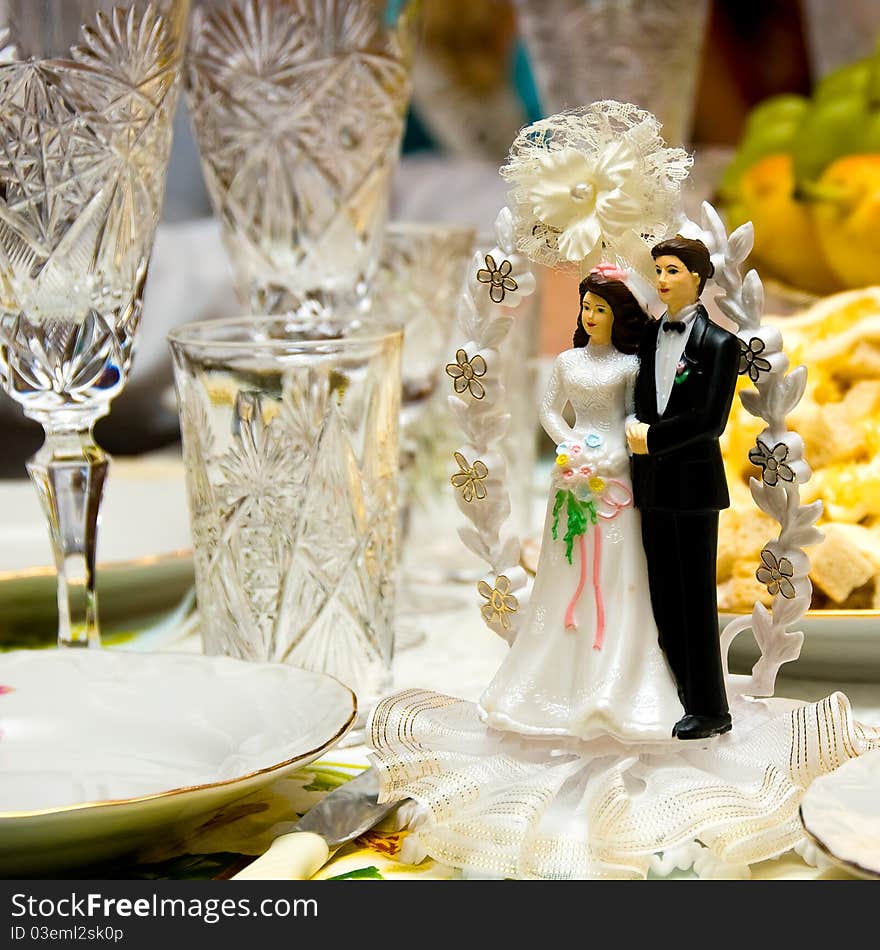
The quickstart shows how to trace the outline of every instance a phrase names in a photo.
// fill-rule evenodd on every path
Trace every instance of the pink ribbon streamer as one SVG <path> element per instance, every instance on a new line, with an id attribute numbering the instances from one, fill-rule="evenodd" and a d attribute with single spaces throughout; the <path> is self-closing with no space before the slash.
<path id="1" fill-rule="evenodd" d="M 593 649 L 601 649 L 604 643 L 605 613 L 600 583 L 601 563 L 601 532 L 594 529 L 593 573 L 592 577 L 597 619 L 593 645 Z M 579 601 L 586 583 L 586 547 L 584 535 L 579 535 L 578 540 L 580 559 L 580 570 L 578 586 L 566 609 L 565 618 L 566 629 L 577 629 L 578 625 L 574 613 L 575 608 Z M 619 501 L 608 495 L 601 499 L 611 509 L 610 513 L 599 512 L 599 517 L 607 521 L 612 520 L 633 503 L 632 494 L 624 484 L 617 480 L 610 480 L 607 485 L 621 489 L 623 500 Z"/>
<path id="2" fill-rule="evenodd" d="M 593 649 L 601 649 L 603 645 L 605 620 L 604 607 L 600 585 L 601 534 L 600 530 L 594 530 L 594 552 L 593 583 L 596 605 L 597 622 L 593 645 Z"/>
<path id="3" fill-rule="evenodd" d="M 580 569 L 579 582 L 574 595 L 568 605 L 565 616 L 565 625 L 567 629 L 577 629 L 578 624 L 574 616 L 574 609 L 579 600 L 585 585 L 586 579 L 586 548 L 584 534 L 578 535 L 578 540 L 580 559 Z"/>

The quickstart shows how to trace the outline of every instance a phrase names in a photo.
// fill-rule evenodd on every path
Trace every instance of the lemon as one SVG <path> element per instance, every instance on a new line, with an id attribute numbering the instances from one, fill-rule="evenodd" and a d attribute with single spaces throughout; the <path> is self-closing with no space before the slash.
<path id="1" fill-rule="evenodd" d="M 815 223 L 808 205 L 794 199 L 794 181 L 792 157 L 787 154 L 774 154 L 759 160 L 744 173 L 740 181 L 738 205 L 731 209 L 734 224 L 751 219 L 755 232 L 754 259 L 780 280 L 801 289 L 816 293 L 826 293 L 840 288 L 840 281 L 825 262 Z"/>
<path id="2" fill-rule="evenodd" d="M 792 95 L 780 95 L 769 98 L 753 109 L 747 120 L 744 134 L 734 158 L 724 171 L 718 190 L 725 203 L 737 201 L 740 179 L 745 172 L 760 159 L 771 154 L 789 152 L 799 124 L 809 107 L 809 101 L 802 96 Z"/>
<path id="3" fill-rule="evenodd" d="M 856 154 L 839 158 L 826 169 L 817 183 L 815 199 L 810 203 L 811 213 L 825 258 L 833 271 L 846 287 L 866 286 L 880 283 L 880 154 Z"/>

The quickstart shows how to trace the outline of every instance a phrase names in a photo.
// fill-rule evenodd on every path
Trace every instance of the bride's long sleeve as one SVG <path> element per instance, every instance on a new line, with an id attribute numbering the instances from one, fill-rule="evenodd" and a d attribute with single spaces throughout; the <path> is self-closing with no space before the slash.
<path id="1" fill-rule="evenodd" d="M 566 422 L 563 416 L 563 411 L 568 400 L 562 386 L 559 358 L 557 356 L 541 405 L 539 418 L 543 428 L 556 445 L 574 438 L 576 433 Z"/>
<path id="2" fill-rule="evenodd" d="M 637 420 L 635 406 L 635 389 L 638 370 L 636 365 L 626 378 L 625 389 L 625 403 L 624 408 L 626 425 Z"/>

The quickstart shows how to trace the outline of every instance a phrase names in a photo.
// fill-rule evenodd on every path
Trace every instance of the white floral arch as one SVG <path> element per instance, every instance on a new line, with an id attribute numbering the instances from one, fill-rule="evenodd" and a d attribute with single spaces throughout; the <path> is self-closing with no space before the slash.
<path id="1" fill-rule="evenodd" d="M 790 630 L 810 605 L 809 561 L 803 547 L 816 542 L 820 504 L 801 505 L 799 486 L 811 476 L 799 437 L 788 431 L 785 420 L 804 392 L 806 368 L 789 371 L 779 330 L 762 324 L 763 288 L 755 270 L 741 275 L 754 238 L 751 224 L 727 234 L 715 210 L 705 203 L 699 223 L 675 217 L 670 201 L 665 232 L 619 227 L 598 210 L 627 208 L 626 196 L 604 201 L 606 190 L 637 194 L 637 183 L 656 179 L 658 155 L 684 161 L 658 139 L 656 120 L 630 105 L 598 103 L 542 122 L 540 135 L 518 137 L 537 151 L 527 161 L 540 163 L 543 150 L 554 175 L 564 169 L 573 208 L 564 217 L 564 188 L 529 203 L 521 190 L 497 216 L 494 247 L 475 255 L 458 311 L 461 340 L 446 370 L 453 384 L 449 403 L 465 439 L 455 454 L 451 483 L 468 523 L 458 531 L 464 544 L 489 564 L 489 573 L 478 585 L 483 621 L 509 643 L 516 638 L 530 594 L 530 580 L 521 563 L 522 541 L 506 527 L 511 508 L 503 440 L 510 418 L 498 355 L 523 299 L 535 288 L 529 258 L 578 267 L 585 246 L 624 265 L 623 250 L 635 237 L 645 245 L 675 231 L 703 239 L 713 256 L 717 305 L 736 326 L 741 349 L 740 371 L 754 385 L 741 391 L 744 406 L 767 423 L 749 454 L 757 469 L 750 486 L 755 503 L 778 521 L 780 532 L 765 545 L 755 573 L 773 597 L 770 611 L 756 603 L 751 615 L 731 622 L 722 633 L 723 661 L 735 730 L 707 743 L 624 744 L 606 735 L 588 741 L 566 736 L 558 748 L 488 727 L 476 704 L 424 690 L 406 690 L 381 701 L 370 716 L 371 758 L 380 776 L 383 800 L 412 800 L 400 812 L 413 833 L 406 838 L 404 860 L 416 862 L 426 853 L 445 863 L 505 877 L 642 877 L 691 868 L 700 876 L 745 877 L 751 864 L 794 850 L 812 864 L 822 861 L 800 823 L 797 807 L 805 789 L 818 776 L 880 744 L 880 730 L 858 725 L 842 692 L 810 705 L 772 698 L 779 666 L 798 657 L 803 634 Z M 729 674 L 726 654 L 735 635 L 752 629 L 762 654 L 747 677 Z M 616 142 L 584 140 L 587 151 L 599 147 L 603 161 L 576 163 L 570 137 L 547 133 L 568 126 L 606 129 Z M 636 139 L 619 149 L 615 139 Z M 518 179 L 509 162 L 504 174 Z M 570 240 L 557 239 L 568 227 Z"/>
<path id="2" fill-rule="evenodd" d="M 717 211 L 705 202 L 699 224 L 677 215 L 679 191 L 691 162 L 685 151 L 665 147 L 655 118 L 629 104 L 602 102 L 550 118 L 523 129 L 515 141 L 501 175 L 513 183 L 510 205 L 499 213 L 495 226 L 496 247 L 475 253 L 459 309 L 459 325 L 463 339 L 446 371 L 454 382 L 449 404 L 466 441 L 454 455 L 458 469 L 451 478 L 461 509 L 471 523 L 458 530 L 463 544 L 489 564 L 490 572 L 478 585 L 484 620 L 493 631 L 512 643 L 530 593 L 530 580 L 522 565 L 520 538 L 504 531 L 511 504 L 505 481 L 508 466 L 501 446 L 509 420 L 498 352 L 514 321 L 516 310 L 536 286 L 529 262 L 579 267 L 582 273 L 605 258 L 644 275 L 652 265 L 649 246 L 675 231 L 704 241 L 715 266 L 716 304 L 735 325 L 741 348 L 740 372 L 754 384 L 740 395 L 746 410 L 767 422 L 748 457 L 757 468 L 750 485 L 755 504 L 779 523 L 780 533 L 765 544 L 755 574 L 774 599 L 770 611 L 757 601 L 750 616 L 731 621 L 722 632 L 722 655 L 729 693 L 772 697 L 779 667 L 798 658 L 804 634 L 789 630 L 809 608 L 811 593 L 807 548 L 823 538 L 814 526 L 822 512 L 822 503 L 800 504 L 800 486 L 811 476 L 800 437 L 787 429 L 786 419 L 805 392 L 806 366 L 789 371 L 780 329 L 762 324 L 764 295 L 761 279 L 754 269 L 741 273 L 753 245 L 753 226 L 747 222 L 728 235 Z M 729 674 L 727 658 L 733 638 L 751 628 L 762 654 L 748 677 Z M 636 216 L 642 207 L 648 212 L 645 225 Z"/>

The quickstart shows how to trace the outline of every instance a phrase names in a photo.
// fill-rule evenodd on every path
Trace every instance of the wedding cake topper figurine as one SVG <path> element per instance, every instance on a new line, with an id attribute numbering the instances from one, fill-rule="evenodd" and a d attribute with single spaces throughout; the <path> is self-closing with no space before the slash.
<path id="1" fill-rule="evenodd" d="M 541 550 L 534 586 L 516 637 L 502 665 L 479 701 L 479 712 L 489 726 L 523 734 L 591 739 L 611 735 L 622 741 L 668 741 L 683 712 L 672 675 L 662 653 L 652 611 L 647 570 L 633 497 L 624 425 L 636 390 L 639 345 L 650 320 L 626 285 L 619 267 L 598 265 L 580 283 L 580 306 L 572 348 L 557 356 L 540 412 L 541 425 L 557 445 Z M 576 418 L 570 428 L 562 414 L 569 403 Z"/>
<path id="2" fill-rule="evenodd" d="M 719 510 L 728 507 L 729 499 L 719 441 L 729 416 L 738 375 L 739 347 L 736 336 L 711 322 L 698 298 L 715 270 L 704 242 L 678 235 L 653 246 L 658 292 L 667 309 L 661 319 L 652 323 L 642 337 L 635 397 L 636 419 L 627 425 L 627 438 L 632 456 L 635 503 L 640 512 L 652 605 L 662 648 L 672 669 L 686 714 L 672 729 L 678 739 L 702 739 L 731 730 L 721 659 L 715 582 Z"/>
<path id="3" fill-rule="evenodd" d="M 806 370 L 789 370 L 779 329 L 762 324 L 763 291 L 756 271 L 740 272 L 753 244 L 750 223 L 728 235 L 715 210 L 705 203 L 700 225 L 683 217 L 677 205 L 692 159 L 663 141 L 656 118 L 632 105 L 606 100 L 542 120 L 520 131 L 501 172 L 513 187 L 496 223 L 496 246 L 475 256 L 459 311 L 462 340 L 449 364 L 450 406 L 464 436 L 450 481 L 469 524 L 458 531 L 464 544 L 487 562 L 491 571 L 477 586 L 484 623 L 509 643 L 511 649 L 476 703 L 414 688 L 382 699 L 371 712 L 367 734 L 384 801 L 411 799 L 404 860 L 425 856 L 482 875 L 528 878 L 644 877 L 692 867 L 701 876 L 748 876 L 749 866 L 792 849 L 817 862 L 798 817 L 797 804 L 811 780 L 880 743 L 880 731 L 856 723 L 843 693 L 812 704 L 770 699 L 780 665 L 797 658 L 803 635 L 788 629 L 810 606 L 807 546 L 817 543 L 821 503 L 801 505 L 798 486 L 810 477 L 800 438 L 787 430 L 786 418 L 804 393 Z M 510 507 L 503 440 L 509 420 L 498 356 L 519 305 L 535 286 L 529 262 L 579 269 L 579 299 L 572 346 L 555 358 L 539 421 L 556 446 L 538 564 L 532 582 L 521 565 L 521 543 L 504 530 Z M 751 498 L 780 525 L 780 534 L 765 545 L 755 574 L 774 601 L 727 625 L 719 639 L 715 579 L 718 512 L 729 504 L 719 444 L 740 374 L 753 385 L 739 396 L 751 413 L 767 422 L 749 459 L 785 447 L 789 479 L 752 477 Z M 732 638 L 751 629 L 762 653 L 749 676 L 731 675 L 725 662 Z M 711 279 L 718 291 L 713 298 L 735 333 L 711 321 L 699 298 Z"/>

